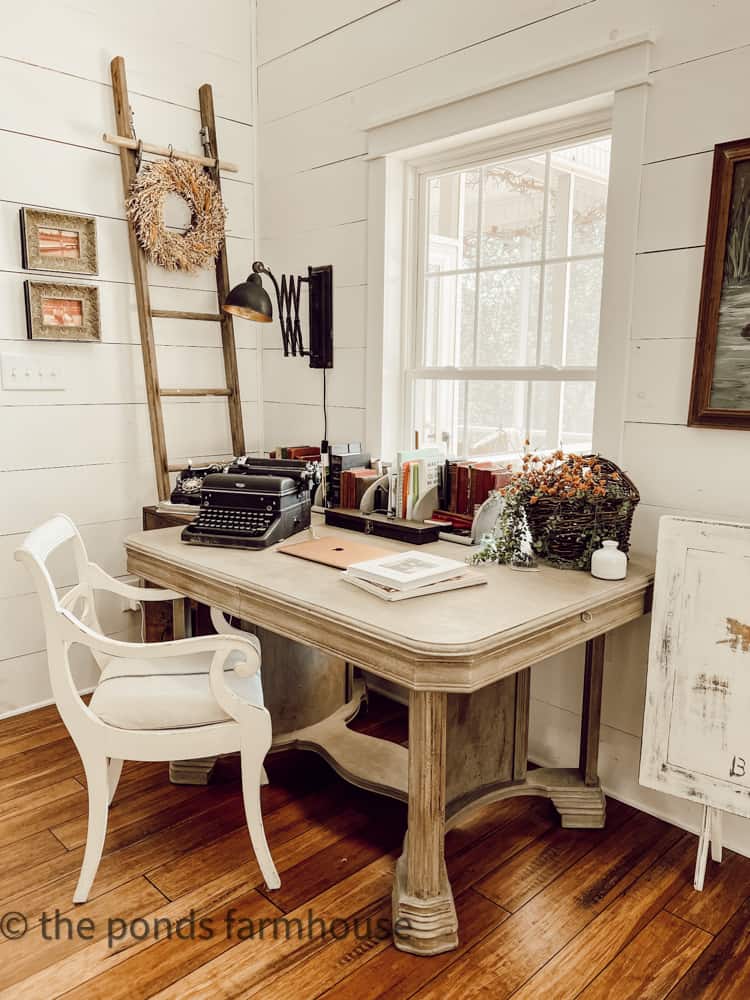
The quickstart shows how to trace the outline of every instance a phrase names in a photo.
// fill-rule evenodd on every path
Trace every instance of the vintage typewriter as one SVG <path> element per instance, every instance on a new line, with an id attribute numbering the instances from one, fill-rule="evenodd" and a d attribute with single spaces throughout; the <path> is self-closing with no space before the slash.
<path id="1" fill-rule="evenodd" d="M 311 494 L 321 478 L 318 463 L 292 460 L 260 459 L 245 457 L 231 463 L 224 471 L 206 475 L 201 483 L 199 515 L 183 529 L 181 539 L 187 543 L 237 548 L 264 548 L 310 526 Z"/>

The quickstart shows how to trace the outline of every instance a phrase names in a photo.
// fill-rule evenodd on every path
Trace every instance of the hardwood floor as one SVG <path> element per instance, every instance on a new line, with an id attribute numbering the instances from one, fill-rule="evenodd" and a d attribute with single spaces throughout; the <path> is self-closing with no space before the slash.
<path id="1" fill-rule="evenodd" d="M 165 765 L 126 764 L 111 814 L 105 854 L 88 903 L 74 908 L 71 902 L 86 834 L 86 793 L 81 765 L 53 707 L 0 722 L 0 868 L 4 874 L 0 914 L 23 914 L 28 930 L 15 940 L 19 922 L 0 925 L 0 1000 L 180 998 L 249 997 L 342 1000 L 444 997 L 539 998 L 747 998 L 750 994 L 750 860 L 727 852 L 722 866 L 711 864 L 702 895 L 691 890 L 697 838 L 610 799 L 606 830 L 563 830 L 550 803 L 529 798 L 509 800 L 480 811 L 447 835 L 446 854 L 460 921 L 460 947 L 432 960 L 403 954 L 389 942 L 392 869 L 405 829 L 405 806 L 348 786 L 314 755 L 291 751 L 268 758 L 270 785 L 262 790 L 267 835 L 283 882 L 279 892 L 266 892 L 251 852 L 242 809 L 237 760 L 222 759 L 210 787 L 170 786 Z M 376 697 L 355 727 L 386 739 L 406 740 L 405 710 Z"/>

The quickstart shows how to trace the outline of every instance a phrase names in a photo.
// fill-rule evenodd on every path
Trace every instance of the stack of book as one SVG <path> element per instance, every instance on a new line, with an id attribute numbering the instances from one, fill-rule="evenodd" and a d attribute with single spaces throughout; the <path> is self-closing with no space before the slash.
<path id="1" fill-rule="evenodd" d="M 269 452 L 269 457 L 273 459 L 320 461 L 321 455 L 320 446 L 305 445 L 303 446 L 297 446 L 277 447 Z"/>
<path id="2" fill-rule="evenodd" d="M 484 462 L 450 461 L 445 464 L 441 500 L 441 507 L 433 512 L 433 519 L 445 521 L 458 529 L 471 529 L 476 510 L 487 498 L 491 492 L 501 489 L 510 481 L 512 474 L 508 466 L 490 461 Z"/>
<path id="3" fill-rule="evenodd" d="M 359 510 L 362 499 L 367 489 L 380 477 L 376 469 L 368 468 L 354 468 L 341 471 L 340 484 L 340 507 Z"/>
<path id="4" fill-rule="evenodd" d="M 386 601 L 396 601 L 479 585 L 487 582 L 485 577 L 469 570 L 465 563 L 413 550 L 403 552 L 350 565 L 342 577 L 347 582 Z"/>

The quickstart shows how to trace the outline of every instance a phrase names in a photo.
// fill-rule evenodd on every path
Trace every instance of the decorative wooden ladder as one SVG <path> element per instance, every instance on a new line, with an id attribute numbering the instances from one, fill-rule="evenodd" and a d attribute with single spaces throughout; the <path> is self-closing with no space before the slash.
<path id="1" fill-rule="evenodd" d="M 225 241 L 221 247 L 215 264 L 218 313 L 202 313 L 176 310 L 152 309 L 151 305 L 146 256 L 129 224 L 129 245 L 133 268 L 157 488 L 159 499 L 165 500 L 170 494 L 169 473 L 182 468 L 168 462 L 161 398 L 215 396 L 227 398 L 233 454 L 239 456 L 245 454 L 245 447 L 236 350 L 232 317 L 222 309 L 230 288 Z M 217 388 L 163 388 L 159 381 L 153 326 L 153 318 L 220 322 L 226 386 Z M 121 170 L 124 191 L 127 198 L 137 171 L 138 143 L 134 138 L 123 143 L 122 138 L 131 136 L 132 119 L 128 93 L 124 58 L 117 56 L 111 62 L 114 107 L 118 137 L 104 137 L 119 146 Z M 202 164 L 220 189 L 220 174 L 212 90 L 210 83 L 199 88 L 199 104 L 205 157 L 173 153 Z M 172 151 L 144 144 L 142 148 L 167 155 Z"/>

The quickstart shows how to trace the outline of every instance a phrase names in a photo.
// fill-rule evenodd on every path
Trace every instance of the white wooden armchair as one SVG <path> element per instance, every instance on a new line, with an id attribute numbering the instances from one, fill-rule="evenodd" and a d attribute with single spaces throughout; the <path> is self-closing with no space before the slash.
<path id="1" fill-rule="evenodd" d="M 14 555 L 30 569 L 41 603 L 46 634 L 51 685 L 57 706 L 81 757 L 87 779 L 89 806 L 87 841 L 80 875 L 73 899 L 78 903 L 87 899 L 101 859 L 107 827 L 108 809 L 116 790 L 124 760 L 165 761 L 219 755 L 240 750 L 244 806 L 251 840 L 266 885 L 273 890 L 281 884 L 266 841 L 260 806 L 260 788 L 264 759 L 271 743 L 271 720 L 264 706 L 260 676 L 260 645 L 257 639 L 230 627 L 221 611 L 212 610 L 212 619 L 220 634 L 161 643 L 127 643 L 104 637 L 97 617 L 94 591 L 106 590 L 132 601 L 173 600 L 182 596 L 169 590 L 132 587 L 111 577 L 89 559 L 75 524 L 66 515 L 57 515 L 28 535 Z M 89 647 L 102 673 L 88 707 L 81 699 L 73 682 L 68 653 L 73 643 Z M 66 542 L 72 545 L 79 582 L 63 597 L 59 599 L 46 566 L 49 555 Z"/>

